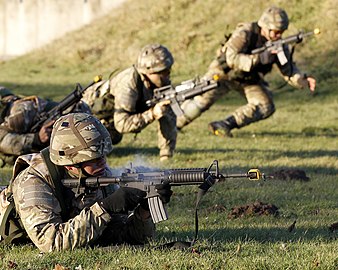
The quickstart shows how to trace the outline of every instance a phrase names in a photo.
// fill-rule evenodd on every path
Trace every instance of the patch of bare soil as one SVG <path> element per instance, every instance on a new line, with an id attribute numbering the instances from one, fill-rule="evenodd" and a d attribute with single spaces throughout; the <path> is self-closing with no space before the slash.
<path id="1" fill-rule="evenodd" d="M 269 204 L 258 201 L 254 202 L 254 203 L 241 206 L 237 206 L 231 209 L 230 213 L 228 214 L 228 218 L 230 219 L 241 218 L 247 216 L 267 216 L 269 215 L 276 216 L 279 214 L 278 209 L 279 211 L 278 207 L 272 204 Z"/>
<path id="2" fill-rule="evenodd" d="M 338 230 L 338 222 L 337 222 L 335 223 L 334 223 L 329 226 L 329 230 L 332 232 L 336 232 L 334 231 Z"/>
<path id="3" fill-rule="evenodd" d="M 271 178 L 279 180 L 294 180 L 305 181 L 309 181 L 310 179 L 306 174 L 304 170 L 296 169 L 281 169 L 276 171 L 275 171 L 268 176 L 271 177 Z"/>

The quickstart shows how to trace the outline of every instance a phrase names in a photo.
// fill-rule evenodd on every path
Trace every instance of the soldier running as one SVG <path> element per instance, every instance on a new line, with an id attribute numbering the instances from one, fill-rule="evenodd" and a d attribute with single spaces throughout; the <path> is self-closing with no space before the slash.
<path id="1" fill-rule="evenodd" d="M 218 75 L 222 87 L 217 89 L 196 97 L 183 103 L 182 108 L 185 114 L 177 119 L 177 127 L 180 129 L 191 122 L 198 117 L 205 111 L 209 109 L 212 104 L 223 95 L 227 93 L 232 89 L 237 91 L 246 98 L 247 104 L 240 107 L 223 120 L 211 122 L 208 126 L 213 135 L 233 137 L 231 131 L 235 128 L 241 128 L 250 124 L 270 117 L 275 111 L 272 94 L 268 87 L 268 83 L 264 79 L 265 75 L 271 72 L 273 64 L 276 64 L 284 78 L 289 84 L 297 88 L 309 88 L 312 92 L 315 90 L 316 80 L 312 77 L 300 72 L 296 65 L 292 62 L 292 58 L 288 48 L 285 44 L 282 51 L 272 51 L 266 50 L 259 54 L 252 54 L 251 51 L 262 46 L 268 41 L 273 41 L 281 39 L 283 32 L 288 28 L 289 22 L 288 15 L 283 9 L 273 6 L 265 10 L 257 22 L 247 23 L 240 23 L 232 34 L 228 41 L 218 50 L 216 59 L 212 61 L 207 72 L 204 77 L 208 79 L 212 78 L 214 75 Z"/>

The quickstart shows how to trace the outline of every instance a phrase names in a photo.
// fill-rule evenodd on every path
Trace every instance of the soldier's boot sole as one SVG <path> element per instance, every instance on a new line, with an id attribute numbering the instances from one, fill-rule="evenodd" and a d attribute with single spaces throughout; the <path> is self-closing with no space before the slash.
<path id="1" fill-rule="evenodd" d="M 223 137 L 225 137 L 232 138 L 233 136 L 231 132 L 231 129 L 226 127 L 226 126 L 219 124 L 221 123 L 215 122 L 213 122 L 208 124 L 208 128 L 211 133 L 216 136 Z"/>

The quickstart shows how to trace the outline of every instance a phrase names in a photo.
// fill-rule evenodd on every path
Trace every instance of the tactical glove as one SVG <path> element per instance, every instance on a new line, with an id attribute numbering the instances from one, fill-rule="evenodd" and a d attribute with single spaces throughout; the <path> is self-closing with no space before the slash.
<path id="1" fill-rule="evenodd" d="M 146 192 L 139 189 L 127 187 L 120 187 L 119 189 L 112 194 L 105 198 L 101 201 L 101 205 L 107 212 L 112 213 L 121 213 L 134 210 L 138 204 L 142 201 L 142 199 L 146 197 Z"/>
<path id="2" fill-rule="evenodd" d="M 173 193 L 171 189 L 171 187 L 168 182 L 167 184 L 161 184 L 155 185 L 155 188 L 158 194 L 158 195 L 163 203 L 167 203 L 170 202 L 170 198 Z M 148 200 L 145 197 L 140 203 L 140 204 L 144 210 L 149 210 Z"/>
<path id="3" fill-rule="evenodd" d="M 165 184 L 159 184 L 155 185 L 155 188 L 157 192 L 159 197 L 164 204 L 169 203 L 170 199 L 171 196 L 173 192 L 172 193 L 171 187 L 168 182 Z M 140 204 L 145 210 L 149 210 L 147 199 L 143 199 L 140 203 Z"/>
<path id="4" fill-rule="evenodd" d="M 171 189 L 171 185 L 170 187 L 169 183 L 165 183 L 167 184 L 161 184 L 155 185 L 155 188 L 162 202 L 165 204 L 170 202 L 170 199 L 173 192 Z"/>

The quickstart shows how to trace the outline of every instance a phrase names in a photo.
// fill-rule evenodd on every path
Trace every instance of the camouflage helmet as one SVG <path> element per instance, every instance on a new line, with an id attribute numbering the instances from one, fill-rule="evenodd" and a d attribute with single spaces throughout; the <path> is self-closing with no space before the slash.
<path id="1" fill-rule="evenodd" d="M 273 6 L 266 9 L 258 21 L 258 25 L 262 28 L 273 30 L 285 31 L 288 27 L 289 23 L 288 15 L 287 14 L 283 9 Z"/>
<path id="2" fill-rule="evenodd" d="M 92 115 L 84 113 L 72 113 L 61 117 L 54 123 L 50 143 L 50 158 L 53 163 L 57 165 L 72 165 L 102 157 L 108 154 L 112 151 L 112 145 L 109 133 L 100 121 Z"/>
<path id="3" fill-rule="evenodd" d="M 137 62 L 136 67 L 140 73 L 146 74 L 160 72 L 171 67 L 174 63 L 174 59 L 172 55 L 168 49 L 164 46 L 159 44 L 149 44 L 144 47 L 139 54 Z"/>
<path id="4" fill-rule="evenodd" d="M 7 98 L 11 96 L 14 97 L 14 94 L 8 89 L 3 86 L 0 86 L 0 123 L 2 123 L 3 122 L 7 112 L 9 102 L 13 99 L 9 98 Z"/>
<path id="5" fill-rule="evenodd" d="M 3 86 L 0 86 L 0 99 L 1 101 L 4 97 L 13 95 L 13 94 L 10 90 Z"/>

